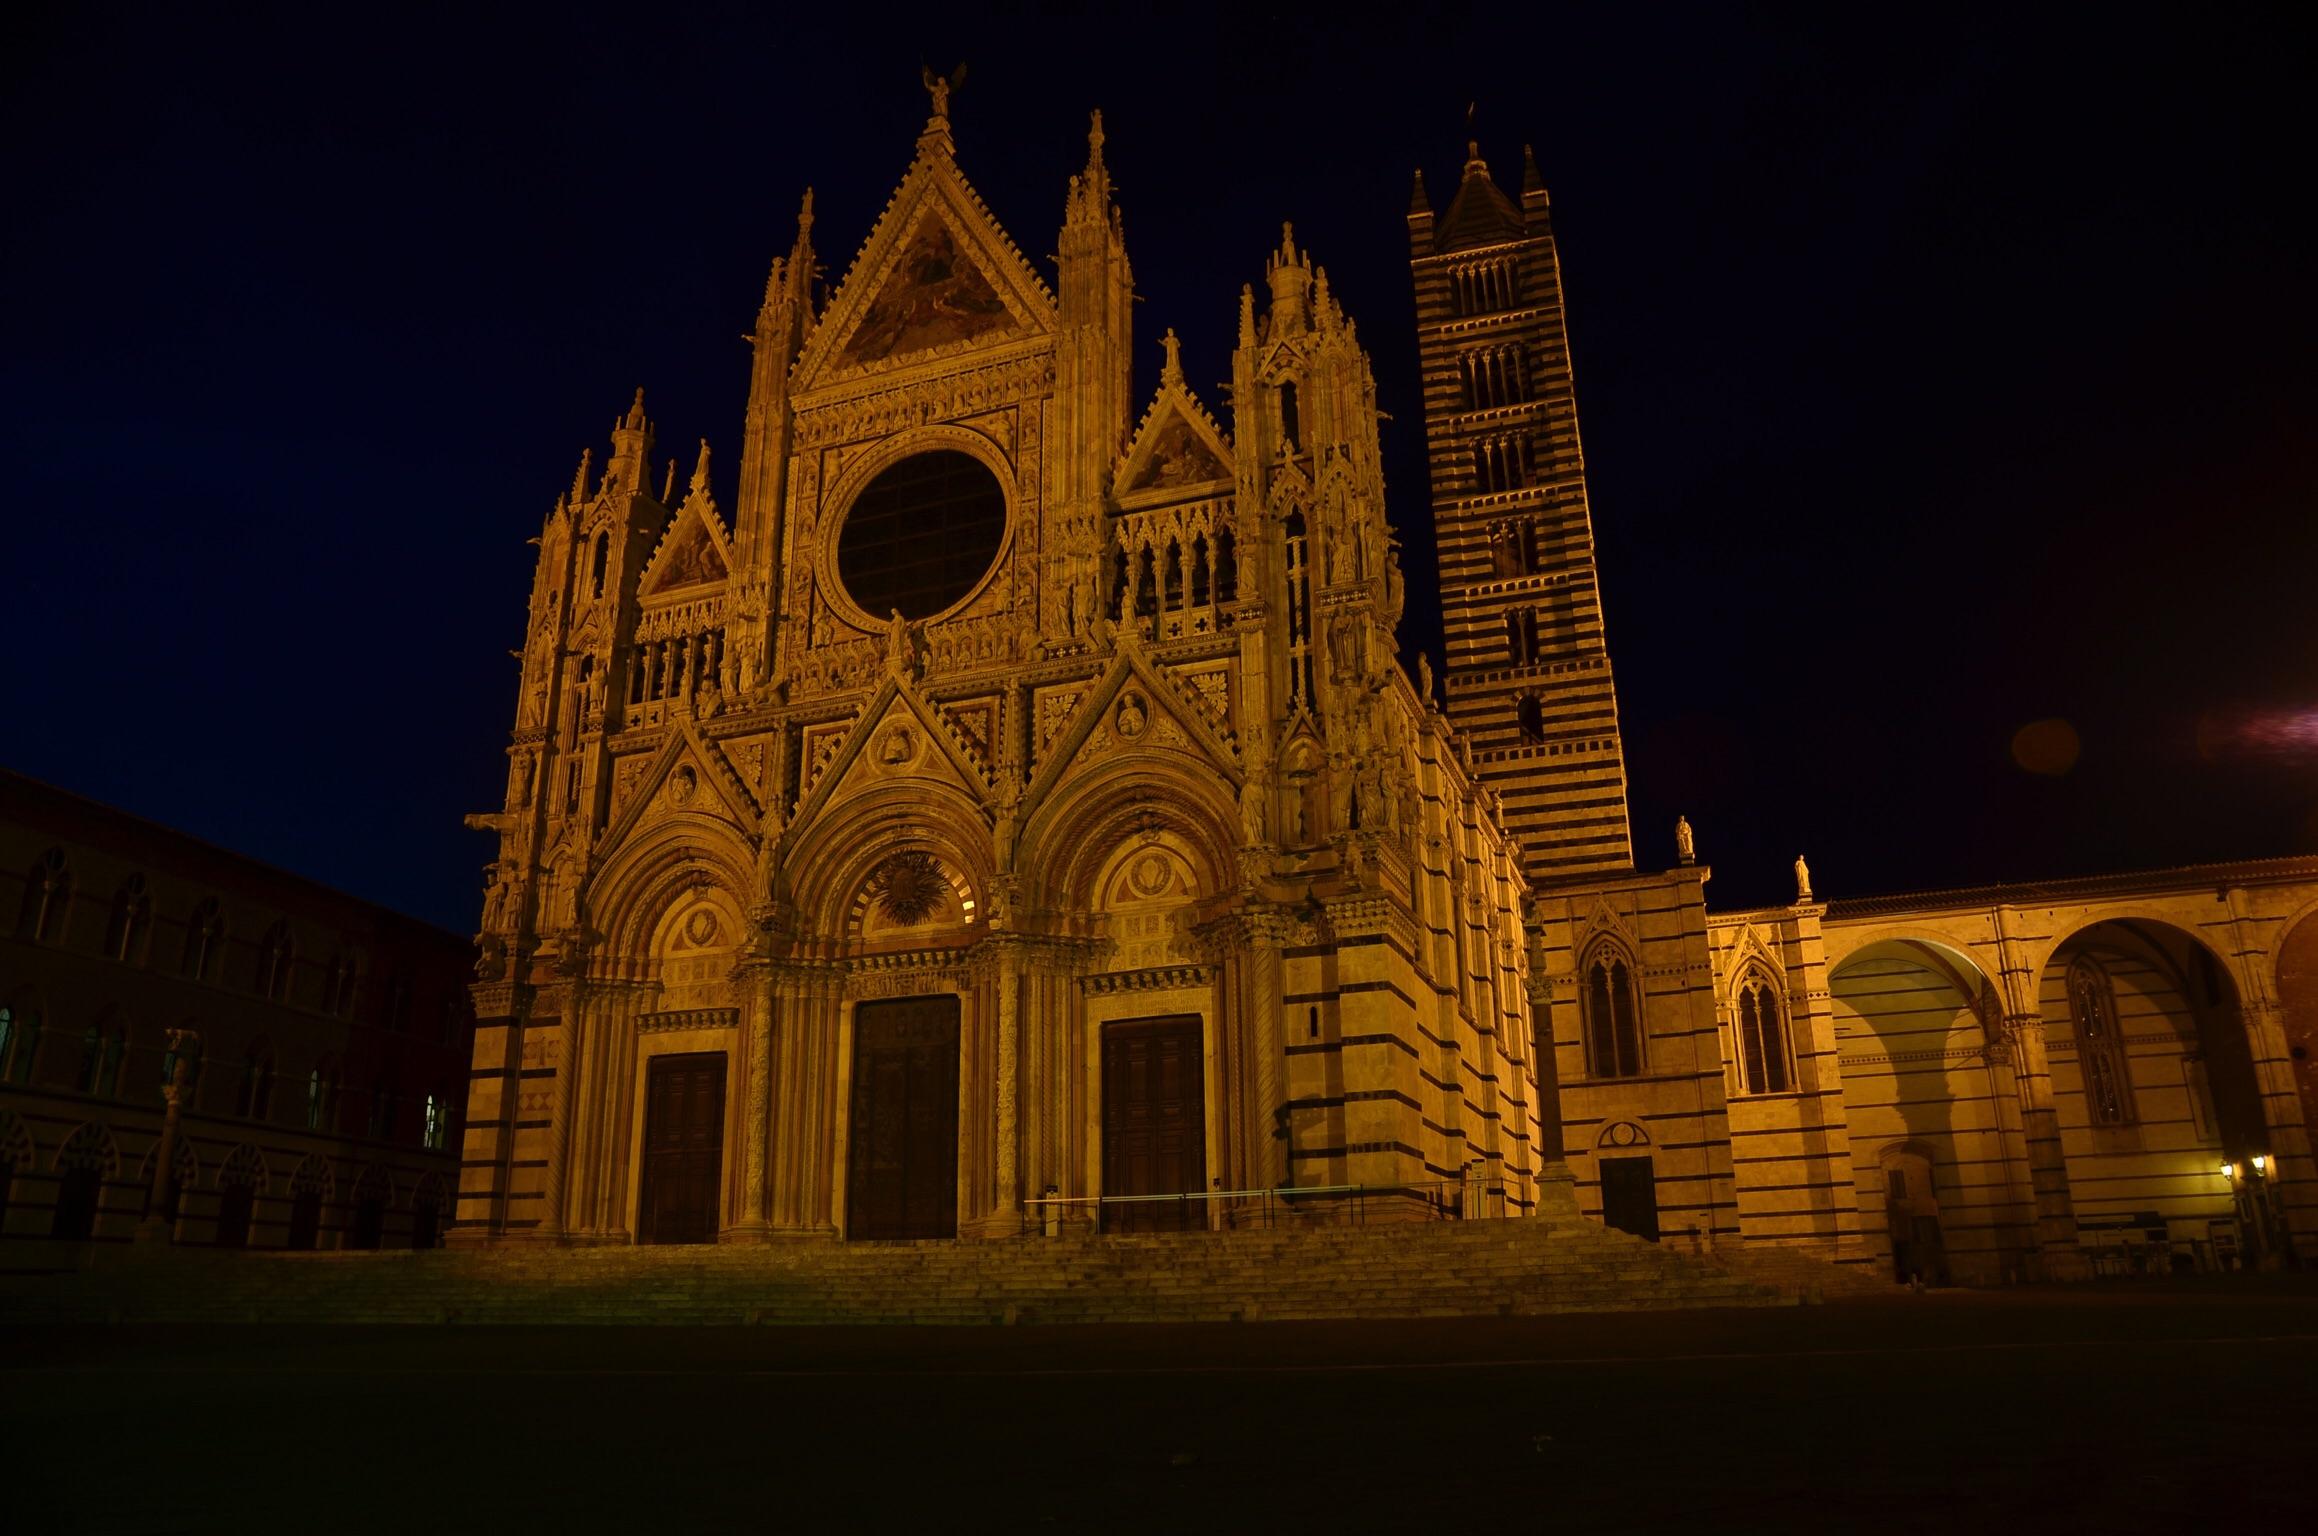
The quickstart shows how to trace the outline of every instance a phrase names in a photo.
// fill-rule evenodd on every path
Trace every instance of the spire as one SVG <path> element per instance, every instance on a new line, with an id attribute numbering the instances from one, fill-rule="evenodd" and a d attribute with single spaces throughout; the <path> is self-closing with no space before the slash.
<path id="1" fill-rule="evenodd" d="M 1162 337 L 1163 357 L 1161 381 L 1163 385 L 1182 386 L 1183 380 L 1179 352 L 1179 341 L 1171 326 Z"/>
<path id="2" fill-rule="evenodd" d="M 570 492 L 570 505 L 576 508 L 585 504 L 588 499 L 588 484 L 592 463 L 592 448 L 583 450 Z"/>
<path id="3" fill-rule="evenodd" d="M 676 461 L 671 457 L 665 464 L 663 484 L 658 499 L 663 508 L 669 504 L 672 497 L 676 471 Z"/>
<path id="4" fill-rule="evenodd" d="M 1521 213 L 1494 181 L 1476 140 L 1469 138 L 1460 185 L 1441 218 L 1437 246 L 1444 252 L 1495 244 L 1521 238 L 1527 233 Z"/>
<path id="5" fill-rule="evenodd" d="M 1256 342 L 1255 306 L 1252 284 L 1243 285 L 1238 326 L 1238 345 L 1243 348 L 1252 347 Z"/>
<path id="6" fill-rule="evenodd" d="M 1298 252 L 1293 240 L 1292 224 L 1283 223 L 1282 249 L 1270 260 L 1267 273 L 1271 295 L 1272 334 L 1276 336 L 1297 334 L 1304 328 L 1306 296 L 1310 279 L 1305 260 Z"/>
<path id="7" fill-rule="evenodd" d="M 1071 178 L 1066 205 L 1066 225 L 1100 224 L 1113 217 L 1111 202 L 1112 189 L 1102 151 L 1105 141 L 1101 113 L 1097 110 L 1091 114 L 1086 165 L 1082 171 Z"/>
<path id="8" fill-rule="evenodd" d="M 628 411 L 615 423 L 612 433 L 613 450 L 599 493 L 643 494 L 649 491 L 645 482 L 653 438 L 652 428 L 643 408 L 643 390 L 639 387 Z"/>
<path id="9" fill-rule="evenodd" d="M 710 489 L 710 448 L 707 440 L 703 437 L 700 441 L 700 450 L 690 483 L 687 501 L 697 500 L 712 501 Z"/>
<path id="10" fill-rule="evenodd" d="M 1410 218 L 1424 217 L 1430 219 L 1432 212 L 1421 168 L 1414 172 L 1412 191 L 1408 212 Z"/>
<path id="11" fill-rule="evenodd" d="M 1544 195 L 1545 188 L 1532 146 L 1525 144 L 1522 149 L 1523 173 L 1521 192 L 1525 200 L 1532 195 Z"/>

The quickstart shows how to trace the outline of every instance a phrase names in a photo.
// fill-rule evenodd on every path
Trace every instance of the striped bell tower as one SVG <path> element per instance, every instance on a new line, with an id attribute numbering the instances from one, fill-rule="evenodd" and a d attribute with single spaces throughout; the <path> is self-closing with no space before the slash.
<path id="1" fill-rule="evenodd" d="M 1548 195 L 1528 149 L 1518 205 L 1495 184 L 1475 145 L 1469 144 L 1461 184 L 1437 219 L 1419 173 L 1408 215 L 1446 644 L 1446 713 L 1466 736 L 1479 777 L 1502 797 L 1505 825 L 1521 839 L 1533 883 L 1632 868 L 1622 747 L 1603 621 Z"/>

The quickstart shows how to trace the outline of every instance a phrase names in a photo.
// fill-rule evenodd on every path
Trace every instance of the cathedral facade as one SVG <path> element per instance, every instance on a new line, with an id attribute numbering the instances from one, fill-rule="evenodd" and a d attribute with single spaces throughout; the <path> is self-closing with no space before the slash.
<path id="1" fill-rule="evenodd" d="M 1130 274 L 1097 126 L 1067 195 L 1054 290 L 1034 272 L 961 175 L 941 110 L 847 275 L 823 285 L 808 205 L 762 301 L 735 507 L 714 503 L 705 444 L 687 494 L 651 484 L 653 430 L 639 398 L 542 528 L 507 787 L 487 904 L 461 1223 L 467 1233 L 616 1241 L 985 1235 L 1094 1218 L 1094 1197 L 1362 1187 L 1428 1206 L 1469 1181 L 1525 1211 L 1558 1163 L 1542 1132 L 1518 849 L 1447 725 L 1395 658 L 1402 578 L 1383 503 L 1373 379 L 1324 275 L 1287 235 L 1240 299 L 1232 413 L 1220 421 L 1184 381 L 1169 334 L 1156 395 L 1130 397 Z M 1111 1214 L 1110 1222 L 1234 1220 L 1229 1199 Z"/>
<path id="2" fill-rule="evenodd" d="M 2140 1243 L 2286 1253 L 2318 1231 L 2281 965 L 2317 932 L 2318 860 L 2190 872 L 2087 889 L 1953 893 L 1895 904 L 1818 903 L 1800 860 L 1795 904 L 1714 914 L 1687 827 L 1659 869 L 1636 865 L 1546 193 L 1533 163 L 1509 196 L 1475 153 L 1437 216 L 1420 182 L 1408 216 L 1448 649 L 1440 682 L 1396 654 L 1403 581 L 1381 475 L 1375 385 L 1350 319 L 1290 230 L 1240 294 L 1229 408 L 1218 414 L 1187 385 L 1168 332 L 1155 395 L 1133 395 L 1130 273 L 1097 121 L 1065 204 L 1049 288 L 965 181 L 939 86 L 913 161 L 846 273 L 824 279 L 808 200 L 759 308 L 735 504 L 717 505 L 704 443 L 682 496 L 639 396 L 542 525 L 503 806 L 471 821 L 499 837 L 485 901 L 457 1241 L 663 1242 L 1007 1236 L 1031 1226 L 1216 1226 L 1356 1194 L 1370 1215 L 1585 1213 L 1700 1248 L 1756 1240 L 1963 1279 L 2069 1272 L 2110 1227 Z"/>

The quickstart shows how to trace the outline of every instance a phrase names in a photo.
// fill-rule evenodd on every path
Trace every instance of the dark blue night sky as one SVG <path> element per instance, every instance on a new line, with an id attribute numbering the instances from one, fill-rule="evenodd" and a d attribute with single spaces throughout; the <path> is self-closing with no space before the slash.
<path id="1" fill-rule="evenodd" d="M 1383 24 L 1259 9 L 1133 8 L 1126 23 L 1029 6 L 917 24 L 870 7 L 536 8 L 480 20 L 463 8 L 73 6 L 13 12 L 0 68 L 0 129 L 9 193 L 0 439 L 8 486 L 0 763 L 466 932 L 491 844 L 459 819 L 498 804 L 532 553 L 524 540 L 641 383 L 668 457 L 710 437 L 730 504 L 756 299 L 809 182 L 823 264 L 841 273 L 908 161 L 925 110 L 918 65 L 971 64 L 953 110 L 962 166 L 1029 256 L 1044 266 L 1092 107 L 1102 108 L 1139 290 L 1140 387 L 1156 382 L 1160 332 L 1177 328 L 1191 381 L 1219 409 L 1238 294 L 1292 219 L 1373 351 L 1414 602 L 1404 640 L 1437 654 L 1403 216 L 1413 168 L 1452 189 L 1471 100 L 1485 154 L 1510 179 L 1530 141 L 1553 193 L 1641 859 L 1668 863 L 1676 811 L 1694 821 L 1719 906 L 1785 897 L 1801 849 L 1824 897 L 2318 849 L 2318 340 L 2308 166 L 2312 38 L 2283 12 L 2060 10 L 2024 31 L 2016 14 L 1433 8 Z M 2015 765 L 2013 733 L 2047 716 L 2074 722 L 2083 756 L 2057 777 Z"/>

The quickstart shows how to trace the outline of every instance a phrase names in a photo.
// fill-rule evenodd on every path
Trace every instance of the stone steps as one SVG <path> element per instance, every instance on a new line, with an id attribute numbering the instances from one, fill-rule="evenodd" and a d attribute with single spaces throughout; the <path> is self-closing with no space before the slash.
<path id="1" fill-rule="evenodd" d="M 1715 1267 L 1591 1223 L 1529 1219 L 1372 1227 L 910 1244 L 815 1244 L 678 1248 L 517 1246 L 425 1253 L 124 1252 L 77 1274 L 0 1279 L 0 1323 L 117 1322 L 769 1324 L 1214 1321 L 1493 1315 L 1783 1304 L 1803 1289 Z"/>

